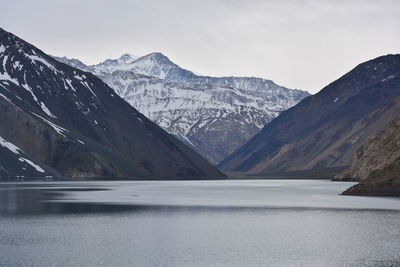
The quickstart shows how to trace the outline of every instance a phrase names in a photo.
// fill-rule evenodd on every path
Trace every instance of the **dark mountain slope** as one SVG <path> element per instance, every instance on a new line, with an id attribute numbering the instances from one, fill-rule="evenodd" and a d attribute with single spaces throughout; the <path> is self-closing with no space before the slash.
<path id="1" fill-rule="evenodd" d="M 50 142 L 47 149 L 47 156 L 40 157 L 42 162 L 55 169 L 62 175 L 73 176 L 87 175 L 110 176 L 137 176 L 178 178 L 213 178 L 224 177 L 221 173 L 209 164 L 200 156 L 150 121 L 123 100 L 109 87 L 94 75 L 74 68 L 59 62 L 28 43 L 5 31 L 0 28 L 0 84 L 12 104 L 30 120 L 33 116 L 36 121 L 46 124 L 47 130 L 51 129 L 59 135 L 56 142 L 68 142 L 67 147 L 61 156 L 56 153 L 57 146 Z M 30 145 L 24 140 L 29 138 L 33 143 L 38 142 L 36 147 L 44 149 L 37 136 L 30 136 L 21 129 L 16 129 L 3 124 L 3 134 L 9 136 L 10 141 L 28 153 Z M 33 149 L 31 156 L 39 158 L 41 152 Z M 74 169 L 75 164 L 85 165 L 85 170 Z M 71 160 L 65 163 L 61 160 L 64 155 Z M 19 136 L 11 133 L 13 131 L 20 132 Z M 93 173 L 93 166 L 99 167 Z M 62 168 L 73 169 L 68 172 Z M 57 161 L 54 156 L 59 156 Z M 88 160 L 87 164 L 82 164 Z"/>
<path id="2" fill-rule="evenodd" d="M 349 165 L 355 152 L 367 138 L 375 135 L 389 124 L 400 112 L 399 95 L 400 97 L 400 55 L 386 55 L 361 64 L 341 78 L 327 86 L 315 95 L 308 97 L 292 108 L 284 112 L 270 123 L 266 125 L 260 133 L 221 163 L 220 167 L 227 170 L 248 171 L 258 173 L 313 170 L 325 170 L 335 168 L 342 168 Z"/>
<path id="3" fill-rule="evenodd" d="M 108 149 L 76 133 L 59 126 L 47 119 L 32 107 L 21 99 L 17 98 L 13 93 L 0 86 L 0 137 L 13 145 L 23 149 L 26 153 L 30 155 L 30 160 L 41 166 L 46 172 L 46 174 L 40 175 L 27 174 L 24 172 L 18 172 L 18 168 L 7 175 L 1 175 L 5 177 L 26 176 L 24 177 L 61 176 L 79 177 L 92 176 L 139 176 L 148 175 L 147 171 L 131 167 L 128 162 L 120 158 L 116 159 Z M 8 165 L 17 165 L 13 157 L 3 156 L 1 162 Z M 4 165 L 4 170 L 11 170 Z M 13 153 L 18 155 L 21 153 Z"/>

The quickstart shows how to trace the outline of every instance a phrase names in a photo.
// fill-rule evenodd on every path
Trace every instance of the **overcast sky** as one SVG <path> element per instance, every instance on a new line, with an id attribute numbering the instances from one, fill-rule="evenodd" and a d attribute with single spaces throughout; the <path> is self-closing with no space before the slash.
<path id="1" fill-rule="evenodd" d="M 315 93 L 360 63 L 378 56 L 391 53 L 400 53 L 400 1 L 396 0 L 263 0 L 108 0 L 2 0 L 1 7 L 3 11 L 0 20 L 0 26 L 37 46 L 49 54 L 78 58 L 88 64 L 97 63 L 107 58 L 116 58 L 125 53 L 130 53 L 140 56 L 153 52 L 162 52 L 177 64 L 198 74 L 217 76 L 252 76 L 268 78 L 285 87 L 303 89 Z"/>

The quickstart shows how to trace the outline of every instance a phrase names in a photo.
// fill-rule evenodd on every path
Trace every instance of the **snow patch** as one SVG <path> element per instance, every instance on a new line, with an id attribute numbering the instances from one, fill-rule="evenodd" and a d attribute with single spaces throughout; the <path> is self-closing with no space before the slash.
<path id="1" fill-rule="evenodd" d="M 7 72 L 3 73 L 0 73 L 0 81 L 8 81 L 13 83 L 18 86 L 19 86 L 19 83 L 17 79 L 13 78 L 11 78 Z"/>
<path id="2" fill-rule="evenodd" d="M 52 118 L 56 118 L 56 116 L 54 116 L 43 102 L 41 102 L 41 105 L 40 105 L 42 109 L 48 116 Z"/>
<path id="3" fill-rule="evenodd" d="M 20 71 L 21 70 L 23 66 L 21 65 L 19 61 L 15 61 L 14 63 L 13 61 L 13 68 Z"/>
<path id="4" fill-rule="evenodd" d="M 396 77 L 395 75 L 391 75 L 387 77 L 383 79 L 382 78 L 382 82 L 385 82 L 392 79 Z"/>
<path id="5" fill-rule="evenodd" d="M 94 92 L 90 87 L 86 81 L 82 82 L 83 81 L 79 82 L 86 87 L 97 99 L 97 96 Z"/>
<path id="6" fill-rule="evenodd" d="M 76 92 L 76 90 L 72 85 L 72 80 L 68 79 L 65 79 L 65 80 L 71 89 L 75 92 Z"/>
<path id="7" fill-rule="evenodd" d="M 20 148 L 9 142 L 4 139 L 0 136 L 0 146 L 7 148 L 9 150 L 15 154 L 19 155 L 22 151 Z"/>
<path id="8" fill-rule="evenodd" d="M 36 171 L 43 173 L 45 173 L 45 171 L 38 165 L 32 162 L 32 161 L 22 157 L 21 158 L 20 156 L 19 161 L 24 162 L 28 164 L 33 167 Z"/>
<path id="9" fill-rule="evenodd" d="M 34 62 L 39 62 L 43 64 L 52 70 L 57 73 L 60 72 L 55 68 L 54 67 L 54 66 L 47 61 L 41 57 L 37 56 L 34 50 L 32 50 L 35 54 L 36 55 L 27 55 L 26 53 L 26 57 L 28 57 L 35 65 L 36 63 Z"/>
<path id="10" fill-rule="evenodd" d="M 7 148 L 9 150 L 15 154 L 19 155 L 23 152 L 20 148 L 9 142 L 4 139 L 0 136 L 0 146 Z M 38 165 L 34 163 L 30 160 L 23 157 L 19 157 L 19 161 L 24 162 L 28 164 L 33 167 L 36 171 L 43 173 L 45 173 L 45 171 Z"/>
<path id="11" fill-rule="evenodd" d="M 57 125 L 41 116 L 35 113 L 31 113 L 40 118 L 53 128 L 55 131 L 64 137 L 67 137 L 64 134 L 64 132 L 68 132 L 69 131 Z"/>
<path id="12" fill-rule="evenodd" d="M 3 69 L 6 73 L 6 64 L 8 59 L 8 55 L 5 55 L 3 58 Z"/>
<path id="13" fill-rule="evenodd" d="M 20 84 L 20 86 L 21 86 L 27 90 L 32 96 L 35 102 L 36 102 L 40 105 L 38 106 L 42 106 L 39 104 L 39 102 L 36 96 L 33 91 L 28 85 L 25 80 L 25 84 Z"/>
<path id="14" fill-rule="evenodd" d="M 79 80 L 82 81 L 85 79 L 86 79 L 86 75 L 82 75 L 82 76 L 77 75 L 75 71 L 74 70 L 74 74 L 76 74 L 74 77 L 74 78 Z"/>

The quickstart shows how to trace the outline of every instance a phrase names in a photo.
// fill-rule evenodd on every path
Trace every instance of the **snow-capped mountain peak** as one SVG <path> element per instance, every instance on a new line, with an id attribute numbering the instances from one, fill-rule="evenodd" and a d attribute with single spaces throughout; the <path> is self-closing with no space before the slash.
<path id="1" fill-rule="evenodd" d="M 157 52 L 146 55 L 135 60 L 128 64 L 111 60 L 106 68 L 100 64 L 88 67 L 93 68 L 91 72 L 96 74 L 130 104 L 157 124 L 176 136 L 199 152 L 211 162 L 216 163 L 222 160 L 259 131 L 263 126 L 274 118 L 281 112 L 296 104 L 309 94 L 305 91 L 289 89 L 278 85 L 270 80 L 251 77 L 221 77 L 199 76 L 188 70 L 182 68 L 161 53 Z"/>
<path id="2" fill-rule="evenodd" d="M 179 72 L 187 72 L 191 75 L 194 74 L 183 69 L 174 63 L 166 56 L 159 52 L 155 52 L 141 57 L 129 64 L 129 70 L 138 73 L 150 76 L 153 76 L 162 79 L 169 79 L 174 73 Z"/>
<path id="3" fill-rule="evenodd" d="M 141 58 L 141 59 L 146 58 L 150 58 L 160 63 L 164 64 L 177 65 L 171 61 L 168 57 L 160 52 L 153 52 L 149 54 L 142 57 Z"/>
<path id="4" fill-rule="evenodd" d="M 137 59 L 139 58 L 139 57 L 133 54 L 125 53 L 127 54 L 123 54 L 118 60 L 120 60 L 122 62 L 128 63 L 132 62 Z"/>
<path id="5" fill-rule="evenodd" d="M 120 65 L 124 65 L 132 63 L 134 61 L 140 57 L 134 56 L 136 55 L 125 53 L 127 54 L 124 54 L 117 59 L 107 59 L 99 64 L 93 65 L 99 67 L 104 66 L 108 66 L 112 65 L 116 66 Z"/>
<path id="6" fill-rule="evenodd" d="M 94 68 L 97 74 L 104 73 L 110 73 L 116 70 L 127 70 L 129 69 L 129 65 L 137 59 L 138 59 L 138 57 L 132 54 L 130 54 L 126 53 L 117 59 L 107 59 L 104 61 L 98 64 L 90 66 L 88 67 Z"/>

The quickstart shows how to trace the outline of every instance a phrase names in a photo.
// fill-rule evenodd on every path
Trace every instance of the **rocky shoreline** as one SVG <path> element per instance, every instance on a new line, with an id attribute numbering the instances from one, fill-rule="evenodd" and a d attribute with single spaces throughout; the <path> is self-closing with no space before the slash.
<path id="1" fill-rule="evenodd" d="M 368 141 L 359 149 L 354 157 L 352 165 L 349 169 L 344 172 L 338 177 L 342 179 L 345 177 L 349 179 L 354 179 L 360 181 L 360 183 L 346 190 L 342 195 L 387 196 L 400 196 L 400 118 L 397 118 L 392 124 L 376 137 Z"/>

